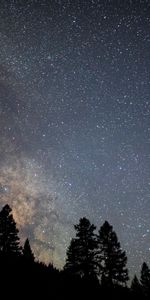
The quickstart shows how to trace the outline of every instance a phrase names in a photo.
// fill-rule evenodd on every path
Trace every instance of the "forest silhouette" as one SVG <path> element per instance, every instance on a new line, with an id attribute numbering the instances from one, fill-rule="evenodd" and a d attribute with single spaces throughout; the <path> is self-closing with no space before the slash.
<path id="1" fill-rule="evenodd" d="M 66 261 L 63 270 L 56 269 L 51 263 L 47 265 L 36 260 L 30 244 L 28 237 L 22 247 L 20 243 L 19 234 L 10 206 L 7 203 L 0 212 L 0 290 L 5 300 L 9 297 L 16 299 L 28 298 L 32 295 L 33 298 L 39 297 L 43 299 L 89 299 L 128 299 L 150 299 L 150 270 L 147 263 L 143 262 L 139 279 L 135 276 L 131 281 L 131 285 L 128 284 L 129 279 L 127 265 L 127 257 L 125 252 L 121 247 L 116 233 L 113 229 L 113 226 L 107 221 L 101 226 L 97 234 L 95 233 L 96 227 L 88 219 L 84 217 L 80 219 L 78 224 L 74 225 L 76 235 L 71 241 L 66 254 Z"/>

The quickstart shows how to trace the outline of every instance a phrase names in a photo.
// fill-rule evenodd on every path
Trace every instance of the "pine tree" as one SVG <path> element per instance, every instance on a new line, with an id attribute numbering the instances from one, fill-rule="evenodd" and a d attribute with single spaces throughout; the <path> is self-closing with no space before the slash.
<path id="1" fill-rule="evenodd" d="M 142 296 L 142 288 L 140 283 L 136 275 L 135 275 L 131 283 L 131 290 L 135 296 Z"/>
<path id="2" fill-rule="evenodd" d="M 79 220 L 79 224 L 74 226 L 74 227 L 76 231 L 76 238 L 72 239 L 69 247 L 67 251 L 67 256 L 66 263 L 64 269 L 70 271 L 75 274 L 79 274 L 82 277 L 87 278 L 91 276 L 92 277 L 96 277 L 96 269 L 95 254 L 95 250 L 97 246 L 96 235 L 95 237 L 94 230 L 97 228 L 86 218 L 82 218 Z"/>
<path id="3" fill-rule="evenodd" d="M 78 273 L 78 272 L 80 268 L 80 266 L 78 262 L 78 243 L 77 239 L 72 239 L 70 243 L 70 245 L 67 250 L 67 257 L 66 261 L 65 268 L 66 269 L 72 272 L 73 273 Z"/>
<path id="4" fill-rule="evenodd" d="M 125 251 L 122 251 L 121 247 L 116 234 L 114 230 L 113 232 L 113 228 L 106 220 L 99 230 L 98 241 L 99 246 L 98 255 L 99 264 L 101 272 L 101 278 L 102 284 L 111 286 L 117 284 L 126 284 L 127 280 L 129 279 L 128 276 L 128 271 L 126 267 L 127 259 Z"/>
<path id="5" fill-rule="evenodd" d="M 146 296 L 150 295 L 150 270 L 147 264 L 144 262 L 142 265 L 141 272 L 141 276 L 140 281 L 142 286 L 143 292 Z"/>
<path id="6" fill-rule="evenodd" d="M 35 258 L 31 248 L 30 245 L 28 238 L 25 240 L 25 241 L 23 249 L 23 255 L 26 261 L 27 260 L 29 262 L 34 262 L 34 260 Z"/>
<path id="7" fill-rule="evenodd" d="M 20 238 L 19 240 L 18 233 L 18 229 L 16 228 L 16 224 L 13 218 L 12 211 L 8 204 L 4 206 L 0 212 L 0 254 L 5 255 L 9 255 L 9 256 L 13 255 L 17 255 L 17 256 L 21 254 L 21 248 L 19 244 Z"/>

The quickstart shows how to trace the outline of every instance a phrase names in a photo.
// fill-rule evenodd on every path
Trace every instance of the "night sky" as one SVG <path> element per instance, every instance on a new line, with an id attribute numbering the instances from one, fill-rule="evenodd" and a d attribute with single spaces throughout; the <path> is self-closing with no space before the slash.
<path id="1" fill-rule="evenodd" d="M 51 261 L 58 267 L 63 267 L 65 260 L 65 252 L 71 238 L 74 234 L 73 224 L 78 223 L 80 217 L 85 216 L 99 228 L 106 219 L 113 225 L 123 249 L 127 251 L 128 266 L 132 274 L 139 270 L 143 261 L 149 262 L 150 256 L 150 99 L 150 1 L 142 0 L 135 1 L 99 0 L 84 1 L 76 0 L 44 0 L 40 1 L 0 0 L 0 7 L 0 195 L 0 208 L 6 203 L 11 205 L 22 239 L 28 237 L 37 257 L 46 263 Z"/>

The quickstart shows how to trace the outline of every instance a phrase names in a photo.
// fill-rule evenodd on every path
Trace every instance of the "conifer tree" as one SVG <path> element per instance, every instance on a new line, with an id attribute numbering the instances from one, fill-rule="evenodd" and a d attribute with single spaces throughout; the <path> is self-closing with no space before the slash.
<path id="1" fill-rule="evenodd" d="M 25 241 L 23 249 L 23 255 L 25 259 L 29 262 L 34 262 L 34 260 L 35 258 L 30 245 L 28 237 Z"/>
<path id="2" fill-rule="evenodd" d="M 140 283 L 136 275 L 135 275 L 131 283 L 131 290 L 135 296 L 142 296 L 142 288 Z"/>
<path id="3" fill-rule="evenodd" d="M 97 247 L 96 235 L 94 234 L 94 230 L 97 228 L 86 218 L 82 218 L 79 220 L 79 224 L 75 225 L 74 227 L 76 231 L 76 238 L 72 239 L 67 251 L 67 256 L 66 263 L 64 269 L 70 271 L 75 274 L 79 274 L 82 277 L 96 276 L 96 266 L 95 255 L 95 251 Z"/>
<path id="4" fill-rule="evenodd" d="M 113 228 L 106 220 L 99 230 L 98 241 L 99 246 L 98 255 L 99 264 L 101 272 L 101 280 L 104 285 L 109 285 L 109 286 L 117 284 L 122 284 L 126 285 L 126 283 L 128 279 L 128 271 L 126 267 L 127 259 L 125 251 L 122 251 L 121 247 L 116 234 L 114 230 L 113 232 Z"/>
<path id="5" fill-rule="evenodd" d="M 143 292 L 146 296 L 150 296 L 150 270 L 147 264 L 144 262 L 142 265 L 141 272 L 141 276 L 140 281 L 142 286 Z"/>
<path id="6" fill-rule="evenodd" d="M 18 229 L 16 228 L 16 224 L 13 218 L 12 211 L 8 204 L 4 206 L 0 212 L 0 254 L 7 255 L 17 255 L 17 256 L 21 254 L 21 248 L 19 244 L 20 240 L 18 236 Z"/>

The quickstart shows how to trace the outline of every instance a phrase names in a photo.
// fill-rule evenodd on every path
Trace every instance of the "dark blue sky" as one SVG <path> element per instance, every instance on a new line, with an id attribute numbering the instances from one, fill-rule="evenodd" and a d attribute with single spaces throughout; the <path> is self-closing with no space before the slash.
<path id="1" fill-rule="evenodd" d="M 47 261 L 51 259 L 58 267 L 63 265 L 66 248 L 73 233 L 73 224 L 78 222 L 80 217 L 87 216 L 99 228 L 106 219 L 114 226 L 122 246 L 127 252 L 131 272 L 139 271 L 142 262 L 149 259 L 150 251 L 150 173 L 149 169 L 150 149 L 150 103 L 149 99 L 150 87 L 150 1 L 65 1 L 61 0 L 49 1 L 14 1 L 0 1 L 0 41 L 1 45 L 0 58 L 0 101 L 1 167 L 1 203 L 9 202 L 13 208 L 22 236 L 28 235 L 31 240 L 34 250 L 40 259 Z"/>

